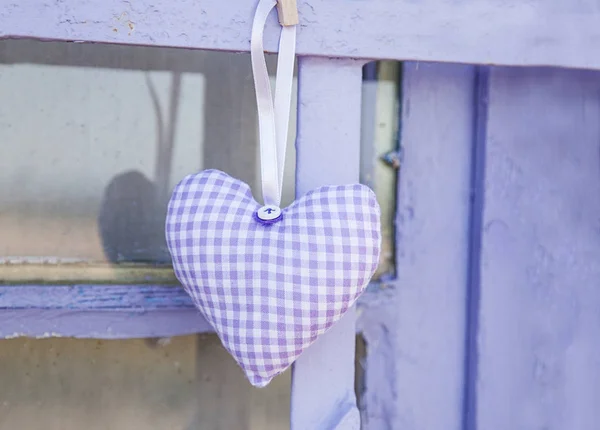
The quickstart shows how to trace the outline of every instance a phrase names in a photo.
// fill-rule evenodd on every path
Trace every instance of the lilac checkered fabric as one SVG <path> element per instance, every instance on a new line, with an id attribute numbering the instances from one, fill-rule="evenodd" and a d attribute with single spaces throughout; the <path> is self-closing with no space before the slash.
<path id="1" fill-rule="evenodd" d="M 166 235 L 176 275 L 231 354 L 242 368 L 253 385 L 261 387 L 267 385 L 273 377 L 285 370 L 317 337 L 339 320 L 362 292 L 377 267 L 380 250 L 380 211 L 374 194 L 367 186 L 355 185 L 322 187 L 307 194 L 284 209 L 281 220 L 269 225 L 259 222 L 255 215 L 260 206 L 253 198 L 249 186 L 217 170 L 208 170 L 184 178 L 175 188 L 169 205 L 166 226 Z"/>

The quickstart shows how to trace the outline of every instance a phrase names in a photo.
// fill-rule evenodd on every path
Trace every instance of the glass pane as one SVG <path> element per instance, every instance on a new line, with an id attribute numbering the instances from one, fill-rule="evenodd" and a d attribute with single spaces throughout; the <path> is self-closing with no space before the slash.
<path id="1" fill-rule="evenodd" d="M 381 210 L 382 244 L 379 266 L 372 280 L 395 278 L 395 234 L 396 194 L 398 170 L 400 169 L 401 153 L 398 140 L 400 109 L 399 95 L 401 63 L 393 61 L 379 61 L 366 64 L 363 70 L 361 137 L 361 182 L 371 187 L 377 195 Z"/>
<path id="2" fill-rule="evenodd" d="M 164 237 L 165 211 L 172 187 L 185 175 L 206 168 L 218 168 L 249 183 L 260 200 L 256 110 L 249 55 L 161 48 L 9 40 L 0 42 L 0 225 L 0 278 L 6 282 L 78 281 L 101 282 L 163 282 L 173 279 Z M 293 195 L 293 145 L 290 140 L 285 198 L 289 202 Z"/>
<path id="3" fill-rule="evenodd" d="M 289 428 L 290 386 L 289 372 L 278 376 L 268 387 L 261 389 L 253 388 L 246 380 L 241 370 L 220 344 L 216 335 L 178 337 L 160 341 L 130 340 L 19 339 L 0 340 L 0 379 L 3 388 L 0 392 L 0 430 L 27 429 L 59 430 L 152 429 L 219 429 L 284 430 Z"/>

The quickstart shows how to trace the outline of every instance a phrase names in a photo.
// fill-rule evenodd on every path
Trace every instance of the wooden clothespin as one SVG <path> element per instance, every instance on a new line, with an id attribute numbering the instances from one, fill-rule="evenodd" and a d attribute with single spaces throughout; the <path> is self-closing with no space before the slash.
<path id="1" fill-rule="evenodd" d="M 277 6 L 279 21 L 282 26 L 293 26 L 298 24 L 299 22 L 298 12 L 296 0 L 277 0 Z"/>

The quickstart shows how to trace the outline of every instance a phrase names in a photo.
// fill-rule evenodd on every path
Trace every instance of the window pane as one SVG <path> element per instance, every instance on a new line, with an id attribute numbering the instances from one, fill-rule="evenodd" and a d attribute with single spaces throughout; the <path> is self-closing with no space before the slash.
<path id="1" fill-rule="evenodd" d="M 154 281 L 172 277 L 170 270 L 146 269 L 149 265 L 169 266 L 170 260 L 164 237 L 165 212 L 171 189 L 183 176 L 205 168 L 218 168 L 249 183 L 259 199 L 256 109 L 249 55 L 159 48 L 10 40 L 0 42 L 0 140 L 0 264 L 0 280 L 12 281 L 45 279 L 49 281 Z M 289 143 L 286 194 L 287 202 L 293 195 L 293 146 Z M 30 263 L 15 269 L 14 263 Z M 131 267 L 131 263 L 142 264 L 143 268 Z"/>
<path id="2" fill-rule="evenodd" d="M 0 340 L 0 380 L 3 388 L 0 392 L 0 429 L 93 430 L 116 429 L 215 429 L 284 430 L 289 428 L 290 386 L 289 371 L 275 378 L 268 387 L 261 389 L 253 388 L 247 381 L 241 370 L 221 345 L 216 335 L 178 337 L 160 341 L 132 340 L 22 339 Z"/>

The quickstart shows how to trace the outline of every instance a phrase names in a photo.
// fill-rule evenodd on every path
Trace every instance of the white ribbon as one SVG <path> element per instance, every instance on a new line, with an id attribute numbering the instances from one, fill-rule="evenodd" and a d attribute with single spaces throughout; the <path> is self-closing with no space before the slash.
<path id="1" fill-rule="evenodd" d="M 280 207 L 287 138 L 289 126 L 296 40 L 296 26 L 282 26 L 280 39 L 275 90 L 275 99 L 273 103 L 270 81 L 264 56 L 263 35 L 265 24 L 268 16 L 277 3 L 276 0 L 260 0 L 254 17 L 251 40 L 251 59 L 256 95 L 258 114 L 262 190 L 263 194 L 264 205 Z"/>

